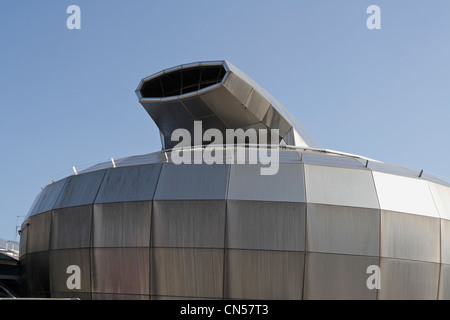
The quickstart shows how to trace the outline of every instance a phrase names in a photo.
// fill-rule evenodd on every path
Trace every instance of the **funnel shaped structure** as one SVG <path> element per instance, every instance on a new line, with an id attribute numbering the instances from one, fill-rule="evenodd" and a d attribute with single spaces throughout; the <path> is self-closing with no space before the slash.
<path id="1" fill-rule="evenodd" d="M 204 62 L 182 65 L 162 71 L 142 80 L 136 91 L 139 100 L 159 128 L 163 149 L 169 149 L 175 146 L 177 142 L 171 141 L 171 136 L 174 130 L 181 128 L 187 129 L 193 137 L 194 128 L 194 121 L 202 121 L 202 130 L 219 129 L 225 137 L 225 129 L 279 129 L 279 143 L 304 147 L 317 147 L 317 145 L 302 126 L 289 111 L 254 81 L 227 61 L 217 61 L 215 62 Z"/>

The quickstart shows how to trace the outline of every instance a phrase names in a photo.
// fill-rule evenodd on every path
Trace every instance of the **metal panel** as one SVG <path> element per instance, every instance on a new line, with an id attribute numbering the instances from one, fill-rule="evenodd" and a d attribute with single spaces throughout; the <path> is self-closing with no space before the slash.
<path id="1" fill-rule="evenodd" d="M 369 276 L 367 273 L 367 268 L 372 265 L 379 265 L 379 257 L 371 257 L 347 255 L 331 254 L 307 253 L 305 276 L 305 299 L 313 300 L 317 299 L 324 300 L 341 300 L 353 299 L 360 300 L 375 300 L 377 294 L 376 290 L 369 290 L 366 283 Z"/>
<path id="2" fill-rule="evenodd" d="M 226 250 L 226 263 L 225 288 L 224 299 L 272 299 L 295 300 L 302 299 L 304 260 L 304 252 L 265 251 L 243 250 Z"/>
<path id="3" fill-rule="evenodd" d="M 133 295 L 127 294 L 129 295 L 121 294 L 117 294 L 93 293 L 92 296 L 92 300 L 150 300 L 150 296 L 148 295 L 143 295 L 131 294 Z"/>
<path id="4" fill-rule="evenodd" d="M 370 171 L 311 165 L 305 165 L 305 175 L 307 202 L 358 207 L 373 208 L 379 208 L 372 176 Z"/>
<path id="5" fill-rule="evenodd" d="M 40 197 L 30 214 L 32 216 L 44 212 L 48 211 L 54 208 L 56 202 L 66 182 L 67 178 L 48 185 L 45 188 L 41 193 Z"/>
<path id="6" fill-rule="evenodd" d="M 262 123 L 272 129 L 278 129 L 279 131 L 279 135 L 282 137 L 286 135 L 292 127 L 292 126 L 286 119 L 285 120 L 272 104 L 267 110 L 267 111 L 262 121 Z"/>
<path id="7" fill-rule="evenodd" d="M 78 206 L 82 205 L 93 204 L 104 176 L 106 172 L 106 170 L 99 171 L 76 175 L 69 177 L 61 192 L 60 196 L 56 202 L 54 209 L 67 207 Z"/>
<path id="8" fill-rule="evenodd" d="M 450 220 L 450 188 L 445 186 L 429 182 L 428 184 L 430 189 L 436 206 L 439 214 L 441 218 L 445 219 Z"/>
<path id="9" fill-rule="evenodd" d="M 342 156 L 320 152 L 308 151 L 310 152 L 306 151 L 301 153 L 302 157 L 302 161 L 306 164 L 324 165 L 327 166 L 347 168 L 361 169 L 365 169 L 364 165 L 360 163 L 357 159 L 347 156 Z"/>
<path id="10" fill-rule="evenodd" d="M 47 250 L 49 249 L 50 232 L 51 220 L 51 211 L 47 211 L 49 212 L 42 213 L 29 218 L 28 221 L 27 247 L 27 253 L 29 253 Z"/>
<path id="11" fill-rule="evenodd" d="M 136 201 L 152 200 L 161 168 L 162 164 L 152 164 L 150 165 L 146 165 L 116 168 L 108 170 L 101 186 L 95 202 L 100 203 Z"/>
<path id="12" fill-rule="evenodd" d="M 232 72 L 230 72 L 227 76 L 225 80 L 224 79 L 223 84 L 227 89 L 234 96 L 243 104 L 245 104 L 248 99 L 250 94 L 253 89 L 250 84 L 249 84 L 238 76 L 236 75 Z"/>
<path id="13" fill-rule="evenodd" d="M 183 164 L 177 165 L 169 163 L 163 165 L 155 195 L 154 200 L 178 200 L 191 199 L 206 200 L 225 199 L 227 185 L 229 165 L 225 165 L 213 164 L 209 165 L 205 164 Z"/>
<path id="14" fill-rule="evenodd" d="M 149 294 L 149 248 L 95 248 L 91 250 L 93 254 L 92 273 L 92 292 L 105 293 L 140 294 L 145 295 Z"/>
<path id="15" fill-rule="evenodd" d="M 28 254 L 24 255 L 19 258 L 19 264 L 18 264 L 20 279 L 19 284 L 20 288 L 19 290 L 21 295 L 24 296 L 31 296 L 31 286 L 29 274 L 28 269 L 28 265 L 27 258 Z"/>
<path id="16" fill-rule="evenodd" d="M 68 292 L 79 293 L 83 292 L 87 293 L 91 293 L 91 284 L 90 279 L 91 275 L 90 266 L 90 249 L 73 249 L 71 250 L 54 250 L 50 251 L 50 288 L 52 292 Z M 73 272 L 67 268 L 73 265 L 78 266 L 80 269 L 79 276 L 80 274 L 80 289 L 74 288 L 69 289 L 67 285 L 68 279 Z"/>
<path id="17" fill-rule="evenodd" d="M 379 236 L 380 210 L 364 208 L 334 206 L 318 204 L 308 204 L 307 209 L 307 251 L 317 252 L 377 256 L 379 255 Z"/>
<path id="18" fill-rule="evenodd" d="M 263 97 L 257 90 L 253 89 L 252 90 L 245 103 L 243 104 L 261 121 L 262 121 L 269 108 L 271 104 L 268 100 Z"/>
<path id="19" fill-rule="evenodd" d="M 275 202 L 249 201 L 229 201 L 227 203 L 227 239 L 226 237 L 227 248 L 247 249 L 270 250 L 305 251 L 305 204 L 301 203 Z"/>
<path id="20" fill-rule="evenodd" d="M 212 115 L 214 114 L 202 100 L 198 97 L 192 97 L 194 98 L 184 99 L 181 102 L 194 117 L 196 119 L 197 119 Z"/>
<path id="21" fill-rule="evenodd" d="M 438 298 L 441 300 L 450 300 L 450 265 L 444 264 L 441 265 L 440 274 L 439 293 Z"/>
<path id="22" fill-rule="evenodd" d="M 26 295 L 28 297 L 50 297 L 49 264 L 49 253 L 50 252 L 46 251 L 27 254 L 26 257 L 26 284 L 28 291 Z"/>
<path id="23" fill-rule="evenodd" d="M 91 231 L 92 209 L 92 205 L 88 206 L 84 206 L 69 208 L 54 210 L 52 213 L 51 248 L 56 249 L 76 248 L 91 247 Z"/>
<path id="24" fill-rule="evenodd" d="M 151 295 L 160 295 L 190 297 L 221 298 L 223 291 L 223 262 L 224 249 L 162 248 L 151 248 L 152 256 Z"/>
<path id="25" fill-rule="evenodd" d="M 93 247 L 149 247 L 150 243 L 151 202 L 127 202 L 123 203 L 94 204 L 93 237 Z"/>
<path id="26" fill-rule="evenodd" d="M 153 247 L 199 247 L 220 248 L 224 248 L 225 216 L 225 210 L 226 204 L 224 200 L 219 201 L 154 201 L 153 224 Z"/>
<path id="27" fill-rule="evenodd" d="M 374 179 L 381 209 L 429 216 L 434 217 L 439 217 L 436 207 L 426 181 L 387 174 L 377 172 L 373 172 Z"/>
<path id="28" fill-rule="evenodd" d="M 190 120 L 193 121 L 193 117 L 192 115 L 180 101 L 175 101 L 171 102 L 168 102 L 164 103 L 165 112 L 169 112 L 171 115 L 173 120 L 178 124 L 184 121 Z"/>
<path id="29" fill-rule="evenodd" d="M 379 291 L 378 299 L 385 300 L 432 300 L 437 299 L 438 293 L 439 271 L 440 264 L 432 263 L 393 259 L 381 258 L 380 266 L 381 282 L 381 287 Z"/>
<path id="30" fill-rule="evenodd" d="M 260 122 L 251 112 L 244 107 L 244 105 L 223 86 L 220 86 L 215 89 L 200 95 L 201 100 L 230 128 L 236 129 Z"/>
<path id="31" fill-rule="evenodd" d="M 443 263 L 450 264 L 450 222 L 449 220 L 441 219 L 440 221 L 441 227 L 440 231 L 441 255 L 441 262 Z"/>
<path id="32" fill-rule="evenodd" d="M 231 166 L 231 170 L 229 186 L 228 199 L 239 200 L 283 201 L 298 202 L 305 202 L 304 186 L 303 179 L 303 166 L 300 164 L 292 164 L 280 163 L 277 174 L 271 175 L 261 175 L 261 168 L 271 166 L 267 165 L 254 164 L 250 165 L 246 164 L 235 164 Z"/>
<path id="33" fill-rule="evenodd" d="M 381 231 L 380 256 L 385 257 L 400 258 L 414 260 L 436 262 L 440 262 L 440 220 L 436 218 L 386 211 L 382 210 L 381 215 Z"/>

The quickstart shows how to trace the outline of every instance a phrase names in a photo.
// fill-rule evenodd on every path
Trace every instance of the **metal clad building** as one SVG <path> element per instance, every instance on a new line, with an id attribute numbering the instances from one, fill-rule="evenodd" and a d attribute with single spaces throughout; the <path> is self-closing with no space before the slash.
<path id="1" fill-rule="evenodd" d="M 141 81 L 137 90 L 139 100 L 160 129 L 163 151 L 116 160 L 114 164 L 103 163 L 49 185 L 38 195 L 22 228 L 20 258 L 23 271 L 23 294 L 35 297 L 78 297 L 82 299 L 179 299 L 188 298 L 223 299 L 450 299 L 450 185 L 432 176 L 358 156 L 319 148 L 303 127 L 283 106 L 252 80 L 226 60 L 185 65 L 165 70 Z M 173 164 L 170 150 L 176 145 L 171 139 L 172 130 L 183 128 L 194 135 L 194 121 L 202 121 L 203 130 L 216 129 L 223 133 L 228 129 L 279 129 L 277 141 L 282 147 L 279 151 L 278 174 L 260 175 L 262 164 L 236 163 L 210 164 Z M 261 145 L 236 145 L 222 149 L 233 156 L 241 151 L 257 158 Z M 67 268 L 70 264 L 80 266 L 81 289 L 69 289 Z M 380 266 L 380 290 L 367 288 L 368 266 Z M 183 149 L 200 152 L 221 146 L 202 139 L 201 144 Z"/>

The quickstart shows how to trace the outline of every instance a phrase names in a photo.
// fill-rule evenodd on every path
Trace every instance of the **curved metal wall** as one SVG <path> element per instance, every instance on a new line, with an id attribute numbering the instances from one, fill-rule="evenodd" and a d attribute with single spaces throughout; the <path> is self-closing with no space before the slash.
<path id="1" fill-rule="evenodd" d="M 24 269 L 23 288 L 25 296 L 78 297 L 85 299 L 169 299 L 173 298 L 242 299 L 450 299 L 450 186 L 432 177 L 419 177 L 413 171 L 376 162 L 366 162 L 356 158 L 309 151 L 280 150 L 280 165 L 278 174 L 271 176 L 259 176 L 260 165 L 239 164 L 209 165 L 173 165 L 163 153 L 133 157 L 116 162 L 116 169 L 101 165 L 47 186 L 38 197 L 22 227 L 20 261 Z M 381 290 L 369 290 L 366 285 L 369 265 L 379 266 L 381 271 Z M 81 289 L 67 289 L 68 265 L 78 265 L 81 271 Z"/>

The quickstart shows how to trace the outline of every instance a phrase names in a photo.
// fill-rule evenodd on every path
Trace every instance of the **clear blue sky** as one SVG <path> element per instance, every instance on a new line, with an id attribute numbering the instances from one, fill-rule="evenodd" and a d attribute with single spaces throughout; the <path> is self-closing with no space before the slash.
<path id="1" fill-rule="evenodd" d="M 160 145 L 157 128 L 139 103 L 134 92 L 141 78 L 175 65 L 203 60 L 227 59 L 260 84 L 294 114 L 322 147 L 360 155 L 430 173 L 450 181 L 450 0 L 419 1 L 345 0 L 338 1 L 226 0 L 154 1 L 132 0 L 77 0 L 39 1 L 1 0 L 0 9 L 0 238 L 14 239 L 16 216 L 26 215 L 40 188 L 69 172 L 74 165 L 79 167 L 111 159 L 159 151 Z M 81 30 L 66 29 L 67 7 L 73 3 L 81 8 Z M 366 8 L 373 3 L 381 7 L 381 30 L 368 30 Z"/>

